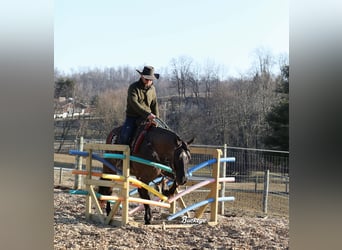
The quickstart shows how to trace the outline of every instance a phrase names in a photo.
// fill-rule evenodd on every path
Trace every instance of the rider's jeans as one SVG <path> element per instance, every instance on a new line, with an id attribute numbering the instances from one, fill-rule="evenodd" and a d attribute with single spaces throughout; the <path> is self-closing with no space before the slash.
<path id="1" fill-rule="evenodd" d="M 137 125 L 136 124 L 136 120 L 139 118 L 126 116 L 126 118 L 121 130 L 120 137 L 120 144 L 123 144 L 128 145 L 130 142 L 131 137 L 132 137 L 134 132 L 136 129 Z"/>

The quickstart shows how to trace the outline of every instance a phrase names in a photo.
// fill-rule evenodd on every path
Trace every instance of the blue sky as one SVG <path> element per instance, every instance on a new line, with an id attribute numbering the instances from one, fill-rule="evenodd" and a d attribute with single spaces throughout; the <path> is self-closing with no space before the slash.
<path id="1" fill-rule="evenodd" d="M 257 0 L 243 0 L 239 1 L 225 0 L 174 0 L 170 1 L 144 0 L 128 0 L 124 1 L 106 0 L 93 1 L 85 0 L 56 0 L 54 8 L 54 63 L 56 68 L 67 73 L 71 70 L 78 70 L 82 68 L 129 66 L 136 68 L 146 64 L 155 66 L 157 70 L 168 66 L 171 59 L 186 56 L 201 64 L 209 61 L 224 67 L 229 75 L 234 75 L 245 72 L 252 66 L 253 52 L 260 47 L 269 51 L 275 56 L 289 53 L 289 0 Z"/>

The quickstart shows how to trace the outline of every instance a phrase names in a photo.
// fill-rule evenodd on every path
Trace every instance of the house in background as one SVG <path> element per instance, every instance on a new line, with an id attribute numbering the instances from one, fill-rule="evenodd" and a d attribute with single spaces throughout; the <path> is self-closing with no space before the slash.
<path id="1" fill-rule="evenodd" d="M 81 117 L 89 117 L 93 114 L 94 108 L 89 105 L 84 104 L 76 101 L 72 98 L 58 97 L 60 98 L 55 99 L 54 102 L 54 119 L 78 118 Z"/>

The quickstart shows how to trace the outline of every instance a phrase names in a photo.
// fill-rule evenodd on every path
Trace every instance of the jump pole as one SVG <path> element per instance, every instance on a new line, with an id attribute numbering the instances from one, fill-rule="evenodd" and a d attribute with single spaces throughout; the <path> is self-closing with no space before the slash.
<path id="1" fill-rule="evenodd" d="M 169 202 L 170 203 L 185 195 L 190 193 L 199 188 L 207 185 L 215 181 L 216 180 L 212 178 L 208 178 L 210 179 L 204 180 L 180 192 L 179 193 L 168 200 Z M 217 181 L 222 182 L 234 182 L 235 180 L 235 178 L 233 177 L 226 177 L 224 178 L 222 177 Z"/>
<path id="2" fill-rule="evenodd" d="M 140 188 L 140 187 L 144 188 L 152 193 L 157 196 L 161 198 L 161 200 L 166 201 L 169 199 L 153 188 L 146 184 L 136 179 L 130 177 L 129 180 L 129 182 L 133 184 L 135 186 Z M 122 176 L 110 174 L 105 174 L 98 172 L 92 172 L 91 175 L 93 176 L 100 177 L 117 181 L 120 181 L 122 182 L 126 179 Z M 74 170 L 73 169 L 72 174 L 83 175 L 87 175 L 87 171 L 79 170 Z M 101 184 L 104 181 L 100 180 L 98 184 L 99 185 L 107 186 L 106 183 Z M 134 192 L 130 192 L 131 195 Z M 112 186 L 114 185 L 110 185 L 108 186 Z M 135 190 L 131 190 L 134 191 L 135 193 Z M 92 183 L 95 184 L 95 183 L 96 182 Z"/>
<path id="3" fill-rule="evenodd" d="M 122 171 L 103 158 L 102 158 L 98 155 L 93 153 L 92 156 L 92 158 L 99 161 L 104 164 L 108 167 L 115 172 L 119 173 L 117 174 L 122 174 Z M 72 155 L 87 157 L 89 156 L 89 152 L 83 151 L 73 150 L 69 150 L 69 154 Z M 116 158 L 123 159 L 124 157 L 124 155 L 119 155 L 122 157 L 118 157 Z M 118 155 L 120 154 L 115 154 Z"/>
<path id="4" fill-rule="evenodd" d="M 192 176 L 192 173 L 202 168 L 212 164 L 217 163 L 217 159 L 215 158 L 213 158 L 192 167 L 187 171 L 188 176 Z M 235 162 L 235 157 L 226 157 L 224 158 L 220 158 L 219 162 Z"/>
<path id="5" fill-rule="evenodd" d="M 168 198 L 160 193 L 156 190 L 150 186 L 136 179 L 129 177 L 128 180 L 128 182 L 133 184 L 134 186 L 141 187 L 147 190 L 160 198 L 162 199 L 160 200 L 167 201 L 168 199 Z M 112 180 L 125 182 L 125 180 L 126 180 L 124 176 L 115 175 L 111 174 L 102 174 L 101 177 Z"/>
<path id="6" fill-rule="evenodd" d="M 131 197 L 130 196 L 129 201 L 134 202 L 146 204 L 153 205 L 166 208 L 170 208 L 170 204 L 168 203 L 161 202 L 157 201 L 149 200 L 133 197 Z"/>
<path id="7" fill-rule="evenodd" d="M 129 201 L 132 202 L 147 204 L 163 207 L 168 208 L 170 207 L 170 204 L 156 201 L 143 199 L 134 197 L 129 197 Z M 119 201 L 123 201 L 124 199 L 125 198 L 114 195 L 102 195 L 98 197 L 100 198 L 98 199 L 108 201 L 112 200 Z"/>
<path id="8" fill-rule="evenodd" d="M 140 204 L 134 208 L 129 211 L 129 215 L 131 216 L 132 215 L 138 211 L 142 210 L 144 207 L 142 202 L 141 204 Z M 158 197 L 154 197 L 154 200 L 152 201 L 159 202 L 161 199 Z"/>
<path id="9" fill-rule="evenodd" d="M 215 181 L 215 179 L 211 178 L 212 179 L 205 180 L 194 185 L 180 192 L 168 200 L 169 204 L 170 203 L 177 200 L 179 198 L 197 189 L 206 185 Z"/>
<path id="10" fill-rule="evenodd" d="M 143 159 L 139 157 L 133 156 L 129 156 L 130 160 L 133 161 L 147 165 L 158 168 L 162 170 L 166 171 L 170 173 L 173 173 L 172 169 L 169 167 L 165 165 L 158 163 L 153 162 L 148 160 Z M 103 154 L 104 158 L 117 158 L 118 156 L 118 154 L 109 153 L 105 153 Z"/>
<path id="11" fill-rule="evenodd" d="M 180 216 L 189 211 L 205 205 L 207 205 L 214 202 L 214 199 L 212 198 L 208 198 L 208 199 L 201 201 L 197 203 L 193 204 L 178 212 L 174 214 L 167 217 L 167 220 L 172 220 Z M 236 199 L 233 197 L 219 197 L 218 201 L 220 202 L 227 201 L 233 201 Z"/>
<path id="12" fill-rule="evenodd" d="M 161 200 L 166 201 L 168 200 L 168 197 L 165 196 L 160 193 L 156 190 L 150 186 L 136 179 L 131 178 L 127 179 L 133 184 L 140 186 L 144 188 L 160 198 Z"/>

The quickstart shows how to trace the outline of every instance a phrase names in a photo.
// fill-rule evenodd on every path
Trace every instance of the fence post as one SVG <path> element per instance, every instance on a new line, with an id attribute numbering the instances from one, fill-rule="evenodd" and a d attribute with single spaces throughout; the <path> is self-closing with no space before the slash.
<path id="1" fill-rule="evenodd" d="M 61 186 L 62 178 L 62 170 L 63 172 L 62 167 L 60 167 L 59 176 L 59 183 Z"/>
<path id="2" fill-rule="evenodd" d="M 255 178 L 255 192 L 257 192 L 257 185 L 259 180 L 258 179 L 258 175 L 256 175 Z"/>
<path id="3" fill-rule="evenodd" d="M 285 177 L 285 193 L 288 193 L 289 191 L 288 186 L 289 184 L 288 179 L 289 178 Z"/>
<path id="4" fill-rule="evenodd" d="M 222 170 L 220 172 L 220 176 L 222 177 L 226 177 L 226 164 L 225 160 L 222 164 Z M 225 195 L 225 182 L 222 182 L 221 185 L 220 193 L 220 197 L 224 197 Z M 224 215 L 224 203 L 223 201 L 219 203 L 219 214 Z M 227 156 L 227 144 L 224 144 L 223 157 L 224 158 L 228 157 Z"/>
<path id="5" fill-rule="evenodd" d="M 76 175 L 75 178 L 75 183 L 74 188 L 77 189 L 82 189 L 83 184 L 82 181 L 83 179 L 81 175 Z M 82 157 L 78 155 L 77 157 L 76 155 L 76 166 L 77 170 L 82 170 Z M 81 136 L 80 139 L 78 147 L 79 151 L 83 151 L 83 136 Z"/>
<path id="6" fill-rule="evenodd" d="M 267 213 L 268 201 L 269 185 L 269 170 L 266 170 L 265 172 L 264 183 L 263 200 L 263 211 L 266 215 Z"/>

